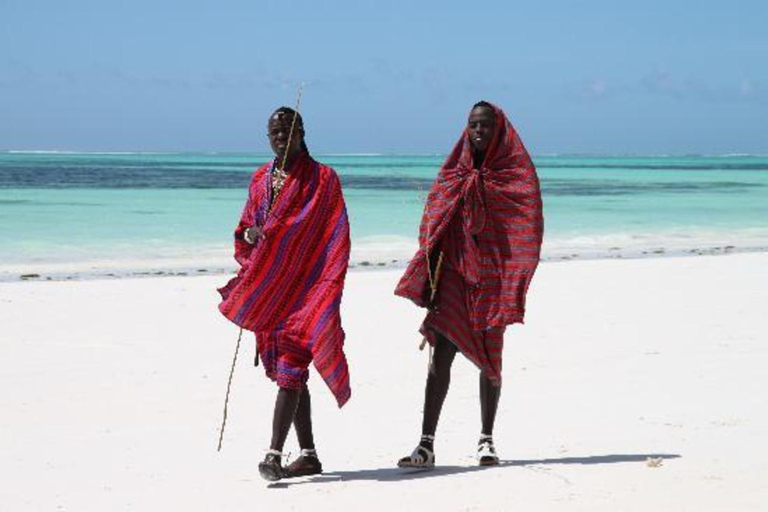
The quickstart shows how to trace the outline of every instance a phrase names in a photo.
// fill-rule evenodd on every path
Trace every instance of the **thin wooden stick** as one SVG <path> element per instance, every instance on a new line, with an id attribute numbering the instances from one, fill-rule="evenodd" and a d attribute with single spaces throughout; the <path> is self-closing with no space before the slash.
<path id="1" fill-rule="evenodd" d="M 301 99 L 304 86 L 303 81 L 298 90 L 295 111 L 290 128 L 288 141 L 285 152 L 283 157 L 283 161 L 281 166 L 283 171 L 285 171 L 285 167 L 292 140 L 292 136 L 294 132 L 294 128 L 298 117 Z"/>
<path id="2" fill-rule="evenodd" d="M 217 452 L 221 450 L 228 412 L 228 405 L 233 377 L 243 332 L 242 326 L 239 332 L 235 351 L 230 371 L 223 410 L 223 416 L 220 431 Z M 295 113 L 292 120 L 288 141 L 283 158 L 282 167 L 284 172 L 293 134 L 296 122 L 299 114 L 299 110 L 304 84 L 303 82 L 298 89 Z"/>
<path id="3" fill-rule="evenodd" d="M 228 412 L 228 405 L 232 381 L 237 359 L 242 336 L 243 328 L 241 327 L 238 337 L 235 351 L 229 375 L 225 400 L 223 411 L 223 416 L 221 425 L 217 451 L 220 451 L 222 446 L 224 432 L 226 424 Z"/>
<path id="4" fill-rule="evenodd" d="M 432 271 L 429 253 L 430 253 L 430 229 L 431 219 L 429 211 L 428 196 L 427 197 L 425 207 L 425 212 L 427 219 L 427 226 L 426 241 L 425 256 L 430 287 L 430 306 L 432 305 L 437 291 L 443 257 L 443 252 L 440 251 L 434 274 L 434 276 Z M 426 336 L 424 336 L 418 350 L 423 350 L 428 342 Z M 428 366 L 431 372 L 432 366 L 432 348 L 430 344 L 430 353 Z"/>
<path id="5" fill-rule="evenodd" d="M 439 255 L 438 260 L 435 271 L 434 278 L 431 271 L 429 271 L 430 291 L 430 305 L 434 300 L 438 287 L 441 269 L 444 253 L 441 251 Z M 424 337 L 419 347 L 422 351 L 427 343 L 427 339 L 428 338 Z M 427 254 L 427 263 L 429 266 L 429 258 Z"/>

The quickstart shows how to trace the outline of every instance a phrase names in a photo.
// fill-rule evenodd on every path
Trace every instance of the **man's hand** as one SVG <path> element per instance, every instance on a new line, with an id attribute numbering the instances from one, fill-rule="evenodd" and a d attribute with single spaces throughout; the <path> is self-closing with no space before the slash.
<path id="1" fill-rule="evenodd" d="M 246 242 L 250 244 L 255 244 L 259 240 L 264 238 L 264 234 L 262 228 L 258 226 L 253 226 L 244 230 L 244 234 L 243 232 L 243 237 Z"/>

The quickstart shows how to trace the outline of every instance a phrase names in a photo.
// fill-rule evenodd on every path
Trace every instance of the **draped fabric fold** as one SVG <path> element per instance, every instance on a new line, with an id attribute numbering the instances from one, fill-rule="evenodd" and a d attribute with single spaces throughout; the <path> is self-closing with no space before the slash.
<path id="1" fill-rule="evenodd" d="M 466 129 L 441 168 L 429 193 L 419 232 L 419 249 L 409 264 L 394 293 L 424 307 L 428 305 L 430 292 L 426 253 L 433 262 L 440 251 L 445 249 L 451 224 L 458 223 L 461 235 L 451 242 L 461 244 L 454 251 L 453 266 L 467 288 L 469 324 L 472 330 L 483 330 L 524 321 L 526 292 L 539 261 L 543 230 L 543 221 L 539 182 L 531 159 L 517 133 L 501 109 L 494 106 L 495 118 L 494 133 L 483 162 L 478 169 L 473 165 L 471 141 Z"/>
<path id="2" fill-rule="evenodd" d="M 339 407 L 343 406 L 351 395 L 347 363 L 343 348 L 345 336 L 340 319 L 340 306 L 350 251 L 349 228 L 346 210 L 338 177 L 333 169 L 317 162 L 305 153 L 293 165 L 280 193 L 275 198 L 271 197 L 270 173 L 274 163 L 265 164 L 253 174 L 248 199 L 235 232 L 235 258 L 240 266 L 237 276 L 219 290 L 224 300 L 218 306 L 223 315 L 236 324 L 255 333 L 260 356 L 268 376 L 283 387 L 296 388 L 303 385 L 308 375 L 307 366 L 312 362 L 336 398 Z M 251 226 L 261 226 L 264 236 L 252 245 L 243 240 L 244 231 Z"/>

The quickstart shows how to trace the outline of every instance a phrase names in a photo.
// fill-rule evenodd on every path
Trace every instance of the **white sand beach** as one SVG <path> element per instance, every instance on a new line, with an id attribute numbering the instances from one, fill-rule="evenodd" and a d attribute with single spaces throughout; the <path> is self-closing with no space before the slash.
<path id="1" fill-rule="evenodd" d="M 541 264 L 529 296 L 527 322 L 507 330 L 503 389 L 495 437 L 502 466 L 478 469 L 473 458 L 479 430 L 477 371 L 464 359 L 458 357 L 436 442 L 437 469 L 427 473 L 395 469 L 395 460 L 411 452 L 419 436 L 427 354 L 417 350 L 421 310 L 392 294 L 400 270 L 350 272 L 342 309 L 353 388 L 352 400 L 340 411 L 314 369 L 311 378 L 316 440 L 326 474 L 269 485 L 258 476 L 257 465 L 268 446 L 275 387 L 253 363 L 253 338 L 245 337 L 236 369 L 223 451 L 216 451 L 223 400 L 238 329 L 218 314 L 216 288 L 227 280 L 222 276 L 0 283 L 0 511 L 235 511 L 332 510 L 729 511 L 768 511 L 768 344 L 768 253 L 651 259 L 574 261 Z M 285 449 L 298 453 L 293 432 Z"/>

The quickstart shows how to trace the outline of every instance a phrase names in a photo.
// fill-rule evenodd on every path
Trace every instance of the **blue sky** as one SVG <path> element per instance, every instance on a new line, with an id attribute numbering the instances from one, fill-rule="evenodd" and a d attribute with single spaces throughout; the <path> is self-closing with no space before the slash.
<path id="1" fill-rule="evenodd" d="M 768 1 L 649 1 L 626 4 L 616 1 L 461 2 L 405 1 L 237 1 L 201 2 L 193 0 L 69 1 L 0 0 L 0 149 L 143 150 L 267 150 L 266 119 L 276 106 L 294 103 L 298 84 L 306 82 L 302 107 L 310 147 L 315 152 L 447 152 L 461 131 L 471 104 L 483 98 L 504 107 L 532 153 L 677 154 L 768 153 Z"/>

